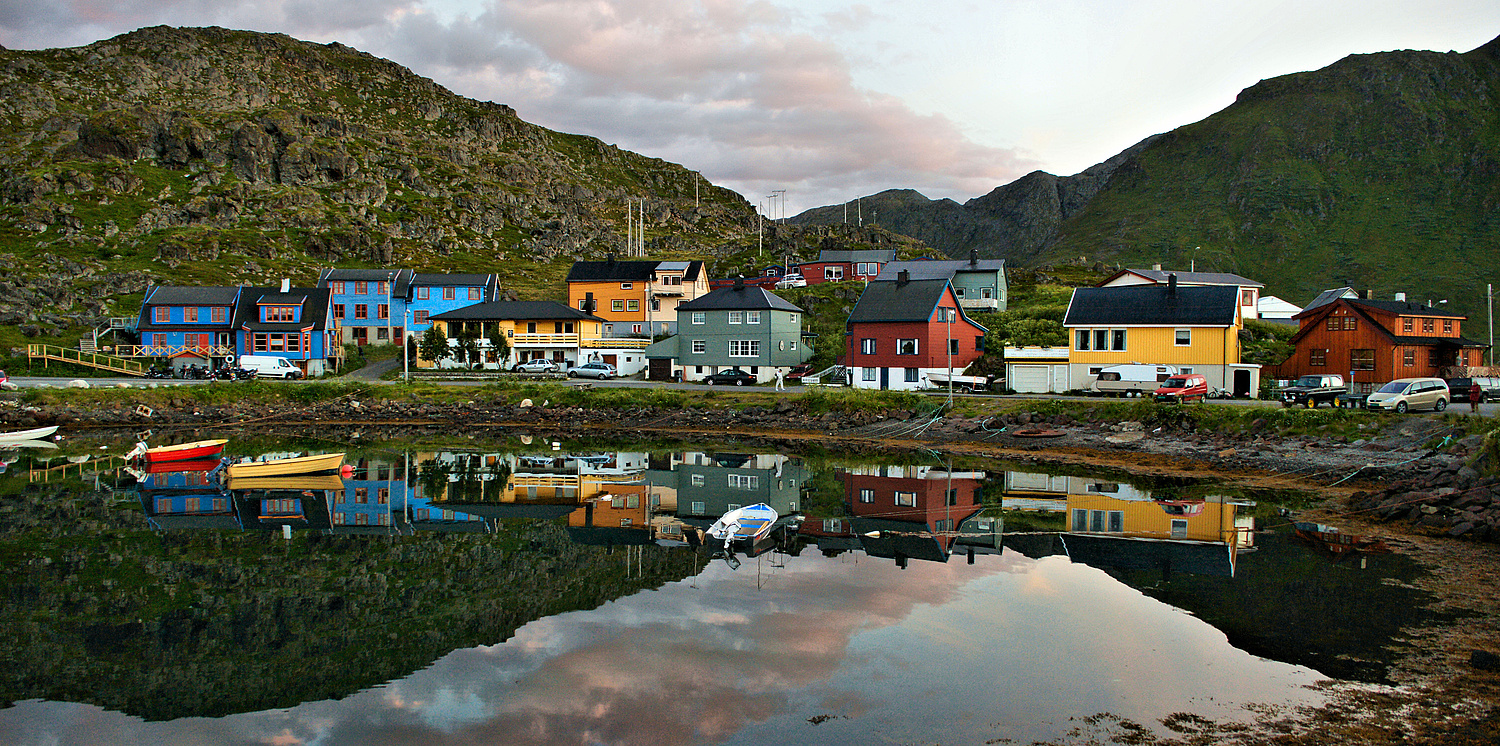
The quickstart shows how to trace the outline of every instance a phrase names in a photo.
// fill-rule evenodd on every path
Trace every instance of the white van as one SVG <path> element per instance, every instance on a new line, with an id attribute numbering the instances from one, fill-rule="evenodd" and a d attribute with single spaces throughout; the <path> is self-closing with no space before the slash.
<path id="1" fill-rule="evenodd" d="M 1103 368 L 1088 389 L 1089 393 L 1120 397 L 1148 395 L 1155 391 L 1162 382 L 1178 373 L 1174 366 L 1131 363 Z"/>
<path id="2" fill-rule="evenodd" d="M 242 368 L 255 371 L 258 378 L 271 378 L 298 379 L 303 377 L 303 372 L 286 358 L 277 356 L 243 355 L 238 359 L 238 365 Z"/>

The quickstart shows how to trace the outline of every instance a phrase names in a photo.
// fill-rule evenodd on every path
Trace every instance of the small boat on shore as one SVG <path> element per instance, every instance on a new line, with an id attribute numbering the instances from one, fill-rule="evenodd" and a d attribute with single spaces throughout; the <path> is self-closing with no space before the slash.
<path id="1" fill-rule="evenodd" d="M 727 548 L 737 540 L 746 540 L 752 545 L 769 534 L 779 517 L 777 511 L 763 503 L 734 509 L 726 513 L 708 529 L 709 535 L 722 540 Z"/>
<path id="2" fill-rule="evenodd" d="M 12 443 L 20 441 L 27 441 L 38 440 L 53 435 L 59 426 L 54 425 L 24 430 L 5 433 L 0 433 L 0 443 Z"/>
<path id="3" fill-rule="evenodd" d="M 247 477 L 257 477 L 337 473 L 343 466 L 346 453 L 330 453 L 318 455 L 260 461 L 232 463 L 228 464 L 225 471 L 227 477 L 231 479 Z"/>
<path id="4" fill-rule="evenodd" d="M 213 439 L 168 446 L 149 447 L 143 442 L 138 443 L 134 449 L 125 455 L 127 459 L 139 459 L 148 464 L 163 462 L 190 461 L 214 458 L 222 453 L 224 445 L 228 442 L 227 439 Z"/>

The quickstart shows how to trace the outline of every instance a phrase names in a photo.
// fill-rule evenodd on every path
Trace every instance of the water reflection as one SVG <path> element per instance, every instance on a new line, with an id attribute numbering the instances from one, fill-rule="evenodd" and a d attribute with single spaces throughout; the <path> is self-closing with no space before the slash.
<path id="1" fill-rule="evenodd" d="M 1244 702 L 1308 703 L 1317 697 L 1301 688 L 1327 673 L 1378 680 L 1380 649 L 1420 616 L 1421 598 L 1403 581 L 1416 571 L 1397 554 L 1334 566 L 1290 540 L 1274 510 L 1203 484 L 1135 484 L 1089 475 L 1047 474 L 989 462 L 897 464 L 717 450 L 518 451 L 378 448 L 349 454 L 350 474 L 222 482 L 209 464 L 124 477 L 114 486 L 132 499 L 91 518 L 70 506 L 102 503 L 97 493 L 56 486 L 43 503 L 8 481 L 0 537 L 21 558 L 8 585 L 7 627 L 19 631 L 4 652 L 20 670 L 3 694 L 22 703 L 0 714 L 0 741 L 402 742 L 655 743 L 1033 740 L 1058 737 L 1073 719 L 1105 711 L 1145 722 L 1179 711 L 1236 719 Z M 759 501 L 802 518 L 753 550 L 738 571 L 711 557 L 703 531 L 723 512 Z M 87 519 L 101 531 L 97 547 L 49 549 L 67 527 L 30 516 L 54 508 L 53 520 Z M 48 465 L 33 462 L 30 483 L 52 479 Z M 108 481 L 107 463 L 89 474 Z"/>

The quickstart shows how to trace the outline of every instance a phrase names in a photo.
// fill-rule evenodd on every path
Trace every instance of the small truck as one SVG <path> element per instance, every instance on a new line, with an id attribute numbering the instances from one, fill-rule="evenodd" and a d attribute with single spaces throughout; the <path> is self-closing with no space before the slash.
<path id="1" fill-rule="evenodd" d="M 1281 401 L 1285 407 L 1301 406 L 1314 409 L 1321 404 L 1335 405 L 1336 398 L 1347 391 L 1344 381 L 1340 375 L 1313 374 L 1301 376 L 1280 392 Z"/>

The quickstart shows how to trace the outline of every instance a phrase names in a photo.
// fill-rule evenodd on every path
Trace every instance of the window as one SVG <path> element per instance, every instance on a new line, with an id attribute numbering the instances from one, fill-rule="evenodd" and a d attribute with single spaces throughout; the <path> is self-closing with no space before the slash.
<path id="1" fill-rule="evenodd" d="M 706 512 L 706 506 L 704 502 L 698 502 L 696 501 L 691 503 L 691 514 L 700 515 Z M 694 475 L 694 485 L 701 485 L 701 475 Z"/>
<path id="2" fill-rule="evenodd" d="M 988 287 L 980 288 L 981 298 L 984 299 L 992 299 L 994 296 L 994 292 L 993 288 Z"/>
<path id="3" fill-rule="evenodd" d="M 1438 349 L 1434 347 L 1430 347 L 1428 350 L 1428 366 L 1435 368 L 1442 365 L 1441 355 Z"/>
<path id="4" fill-rule="evenodd" d="M 640 334 L 643 332 L 643 328 L 641 324 L 634 324 L 632 328 L 632 334 Z"/>
<path id="5" fill-rule="evenodd" d="M 1184 519 L 1173 519 L 1171 522 L 1171 537 L 1175 539 L 1184 539 L 1187 537 L 1188 525 L 1188 521 Z"/>
<path id="6" fill-rule="evenodd" d="M 916 492 L 907 492 L 897 491 L 895 494 L 895 503 L 898 506 L 913 507 L 916 505 Z"/>
<path id="7" fill-rule="evenodd" d="M 345 318 L 345 308 L 344 304 L 333 304 L 332 306 L 334 318 L 341 320 Z"/>
<path id="8" fill-rule="evenodd" d="M 876 339 L 872 338 L 861 338 L 861 354 L 868 355 L 872 355 L 876 354 L 877 345 L 876 344 Z"/>
<path id="9" fill-rule="evenodd" d="M 360 295 L 368 294 L 368 283 L 364 281 L 355 281 L 355 294 Z"/>
<path id="10" fill-rule="evenodd" d="M 759 340 L 729 340 L 729 353 L 730 357 L 759 357 Z"/>
<path id="11" fill-rule="evenodd" d="M 264 310 L 265 317 L 263 321 L 270 322 L 293 322 L 295 319 L 295 307 L 291 306 L 267 306 Z"/>
<path id="12" fill-rule="evenodd" d="M 329 283 L 329 288 L 332 294 L 340 295 L 345 293 L 345 282 L 341 281 L 334 281 Z"/>
<path id="13" fill-rule="evenodd" d="M 189 323 L 194 323 L 198 322 L 199 309 L 196 307 L 184 307 L 184 322 Z"/>
<path id="14" fill-rule="evenodd" d="M 862 381 L 872 382 L 877 380 L 877 368 L 867 367 L 862 369 L 861 378 Z"/>
<path id="15" fill-rule="evenodd" d="M 1375 351 L 1372 349 L 1353 349 L 1350 353 L 1350 370 L 1375 370 Z"/>
<path id="16" fill-rule="evenodd" d="M 456 287 L 443 287 L 443 300 L 456 300 Z"/>
<path id="17" fill-rule="evenodd" d="M 1433 319 L 1428 318 L 1422 320 L 1422 331 L 1426 334 L 1431 334 L 1434 330 L 1434 326 Z"/>
<path id="18" fill-rule="evenodd" d="M 159 306 L 153 309 L 153 323 L 170 323 L 170 307 Z"/>
<path id="19" fill-rule="evenodd" d="M 468 299 L 472 301 L 477 301 L 482 299 L 482 288 L 478 287 L 470 287 L 468 290 Z"/>
<path id="20" fill-rule="evenodd" d="M 381 281 L 377 283 L 377 293 L 384 295 L 388 295 L 390 291 L 389 288 L 389 283 L 386 281 Z"/>
<path id="21" fill-rule="evenodd" d="M 702 354 L 706 353 L 706 340 L 692 340 L 691 349 L 693 354 Z"/>
<path id="22" fill-rule="evenodd" d="M 863 488 L 859 492 L 859 501 L 862 503 L 873 503 L 875 498 L 875 492 L 873 489 Z"/>
<path id="23" fill-rule="evenodd" d="M 1126 330 L 1122 329 L 1112 330 L 1112 340 L 1111 349 L 1117 351 L 1126 351 Z"/>
<path id="24" fill-rule="evenodd" d="M 211 319 L 212 323 L 226 323 L 227 317 L 227 308 L 223 307 L 213 307 L 211 310 Z"/>
<path id="25" fill-rule="evenodd" d="M 383 326 L 381 327 L 377 327 L 376 331 L 378 340 L 389 340 L 389 328 Z"/>
<path id="26" fill-rule="evenodd" d="M 629 290 L 633 289 L 633 283 L 626 282 L 620 284 L 620 289 L 625 290 Z"/>
<path id="27" fill-rule="evenodd" d="M 631 299 L 626 302 L 626 310 L 629 312 L 638 312 L 640 309 L 640 300 Z"/>
<path id="28" fill-rule="evenodd" d="M 965 297 L 965 288 L 959 287 L 955 287 L 955 294 L 957 298 L 962 299 Z"/>
<path id="29" fill-rule="evenodd" d="M 418 324 L 425 324 L 429 323 L 429 311 L 425 310 L 415 310 L 413 313 L 413 323 Z"/>
<path id="30" fill-rule="evenodd" d="M 744 475 L 732 473 L 726 476 L 729 488 L 751 490 L 758 489 L 758 475 Z"/>
<path id="31" fill-rule="evenodd" d="M 1453 330 L 1453 323 L 1451 319 L 1445 319 L 1443 322 L 1443 330 L 1444 334 L 1452 334 Z"/>
<path id="32" fill-rule="evenodd" d="M 682 276 L 678 275 L 663 275 L 660 279 L 661 284 L 668 286 L 678 286 L 682 285 Z"/>
<path id="33" fill-rule="evenodd" d="M 1174 337 L 1174 346 L 1191 346 L 1191 329 L 1176 329 Z"/>
<path id="34" fill-rule="evenodd" d="M 1410 318 L 1403 318 L 1403 333 L 1410 334 L 1414 333 L 1414 319 Z"/>
<path id="35" fill-rule="evenodd" d="M 734 325 L 743 324 L 744 312 L 740 311 L 730 311 L 728 314 L 728 323 Z"/>
<path id="36" fill-rule="evenodd" d="M 1403 348 L 1403 363 L 1404 367 L 1415 367 L 1415 348 Z"/>
<path id="37" fill-rule="evenodd" d="M 368 319 L 368 304 L 354 304 L 354 318 L 357 320 L 361 320 Z"/>
<path id="38" fill-rule="evenodd" d="M 1327 364 L 1327 351 L 1326 347 L 1321 349 L 1309 349 L 1309 365 L 1315 367 L 1325 367 Z"/>
<path id="39" fill-rule="evenodd" d="M 745 324 L 760 324 L 760 311 L 747 311 L 745 314 Z"/>
<path id="40" fill-rule="evenodd" d="M 656 298 L 652 298 L 650 302 L 650 309 L 654 312 L 661 310 L 661 305 L 660 300 Z"/>
<path id="41" fill-rule="evenodd" d="M 1089 351 L 1091 348 L 1091 336 L 1089 330 L 1075 330 L 1075 349 L 1079 351 Z"/>
<path id="42" fill-rule="evenodd" d="M 377 304 L 377 318 L 383 320 L 389 319 L 390 316 L 388 304 Z"/>
<path id="43" fill-rule="evenodd" d="M 1357 330 L 1358 322 L 1358 318 L 1354 316 L 1343 316 L 1342 330 L 1347 331 L 1353 331 Z"/>
<path id="44" fill-rule="evenodd" d="M 430 287 L 424 286 L 417 288 L 416 297 L 420 300 L 428 300 L 430 297 Z"/>
<path id="45" fill-rule="evenodd" d="M 915 383 L 919 381 L 919 368 L 904 368 L 904 381 L 910 383 Z"/>
<path id="46" fill-rule="evenodd" d="M 959 354 L 959 340 L 955 339 L 948 339 L 948 350 L 949 354 L 954 355 Z"/>
<path id="47" fill-rule="evenodd" d="M 622 312 L 625 310 L 624 305 L 624 299 L 616 299 L 611 301 L 611 310 L 615 312 Z"/>
<path id="48" fill-rule="evenodd" d="M 789 346 L 791 350 L 796 350 L 798 343 L 796 340 L 789 341 Z"/>
<path id="49" fill-rule="evenodd" d="M 825 280 L 834 281 L 838 281 L 843 279 L 843 267 L 839 266 L 824 267 L 824 276 Z"/>
<path id="50" fill-rule="evenodd" d="M 912 339 L 898 339 L 897 344 L 897 355 L 917 355 L 919 350 L 918 339 Z"/>
<path id="51" fill-rule="evenodd" d="M 1244 306 L 1252 306 L 1256 304 L 1255 295 L 1255 291 L 1252 289 L 1241 289 L 1241 299 L 1240 304 Z"/>
<path id="52" fill-rule="evenodd" d="M 1093 344 L 1095 350 L 1105 351 L 1109 349 L 1109 335 L 1108 330 L 1095 330 Z"/>
<path id="53" fill-rule="evenodd" d="M 705 482 L 705 478 L 703 474 L 691 474 L 691 482 L 693 486 L 704 486 Z M 693 512 L 702 512 L 702 508 L 695 507 Z M 700 505 L 702 504 L 696 503 L 694 505 Z"/>

